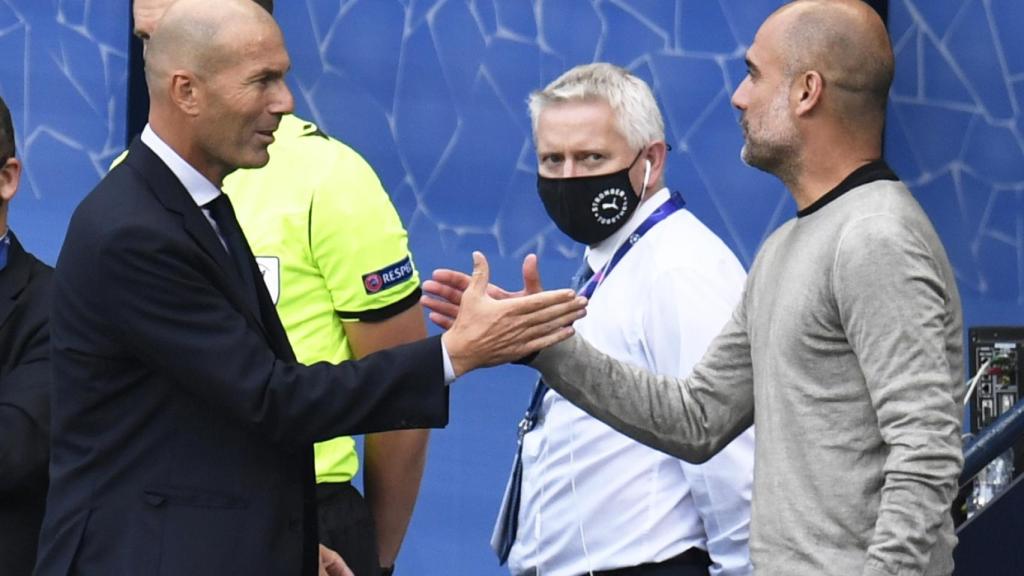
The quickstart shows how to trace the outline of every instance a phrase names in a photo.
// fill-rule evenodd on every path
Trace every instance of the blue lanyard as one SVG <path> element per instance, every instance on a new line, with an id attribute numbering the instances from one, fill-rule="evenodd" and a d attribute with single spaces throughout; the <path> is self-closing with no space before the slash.
<path id="1" fill-rule="evenodd" d="M 579 293 L 589 299 L 612 270 L 641 238 L 657 224 L 685 206 L 685 201 L 678 192 L 673 192 L 670 197 L 657 208 L 653 213 L 649 215 L 616 251 L 608 262 L 601 270 L 594 273 L 593 275 L 581 289 Z"/>
<path id="2" fill-rule="evenodd" d="M 617 250 L 606 265 L 592 276 L 581 289 L 579 293 L 589 299 L 597 288 L 635 244 L 651 229 L 656 225 L 685 206 L 685 201 L 678 192 L 673 192 L 668 200 L 664 202 L 650 215 L 639 226 Z M 533 429 L 544 397 L 548 389 L 543 380 L 539 380 L 531 398 L 530 404 L 523 418 L 518 425 L 518 440 L 521 445 L 524 435 Z"/>

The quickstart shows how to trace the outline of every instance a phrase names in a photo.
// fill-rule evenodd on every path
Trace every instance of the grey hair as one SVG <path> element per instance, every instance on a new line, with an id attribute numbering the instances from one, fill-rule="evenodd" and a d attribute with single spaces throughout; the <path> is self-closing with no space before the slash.
<path id="1" fill-rule="evenodd" d="M 607 102 L 614 112 L 619 130 L 632 148 L 639 149 L 653 142 L 664 140 L 664 121 L 650 87 L 644 81 L 623 68 L 608 63 L 598 62 L 574 67 L 549 84 L 543 89 L 531 93 L 528 102 L 534 135 L 536 135 L 540 113 L 549 105 L 573 101 L 582 101 L 599 99 Z"/>

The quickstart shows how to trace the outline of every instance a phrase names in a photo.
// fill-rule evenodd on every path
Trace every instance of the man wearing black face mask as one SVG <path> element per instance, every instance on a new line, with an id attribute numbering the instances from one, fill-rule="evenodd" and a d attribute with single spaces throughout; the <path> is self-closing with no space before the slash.
<path id="1" fill-rule="evenodd" d="M 551 218 L 564 233 L 587 246 L 586 262 L 576 282 L 579 292 L 590 297 L 587 317 L 573 325 L 581 335 L 607 353 L 653 371 L 684 376 L 728 318 L 741 294 L 745 273 L 725 244 L 683 207 L 685 200 L 662 185 L 667 149 L 662 118 L 647 84 L 617 66 L 600 63 L 575 67 L 529 99 L 538 159 L 538 192 Z M 574 576 L 582 574 L 651 575 L 746 575 L 751 573 L 747 546 L 753 461 L 753 429 L 747 431 L 707 464 L 692 465 L 641 445 L 592 418 L 540 383 L 520 430 L 521 447 L 492 541 L 501 561 L 507 560 L 512 573 Z M 429 292 L 440 285 L 427 281 L 423 289 Z"/>
<path id="2" fill-rule="evenodd" d="M 578 242 L 593 246 L 605 240 L 628 222 L 642 199 L 632 188 L 630 174 L 642 154 L 642 149 L 625 169 L 608 174 L 586 175 L 563 177 L 546 175 L 543 169 L 538 175 L 538 193 L 549 215 L 561 231 Z M 547 173 L 552 174 L 565 173 L 565 158 L 556 152 L 547 158 L 541 157 L 541 163 L 548 162 Z M 650 176 L 651 162 L 645 158 L 644 184 Z M 603 116 L 603 111 L 595 109 L 605 107 L 595 103 L 593 113 Z M 600 166 L 600 158 L 594 157 L 591 162 Z M 583 172 L 589 172 L 591 168 L 585 168 Z M 574 166 L 571 160 L 567 166 Z"/>

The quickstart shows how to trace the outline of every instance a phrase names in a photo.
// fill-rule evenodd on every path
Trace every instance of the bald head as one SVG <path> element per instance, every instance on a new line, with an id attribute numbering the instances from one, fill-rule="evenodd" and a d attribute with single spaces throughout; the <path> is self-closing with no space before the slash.
<path id="1" fill-rule="evenodd" d="M 177 0 L 167 8 L 149 39 L 146 55 L 146 74 L 151 100 L 159 99 L 166 80 L 174 70 L 186 70 L 202 75 L 210 75 L 236 60 L 240 47 L 255 36 L 280 33 L 272 17 L 258 4 L 250 0 Z"/>
<path id="2" fill-rule="evenodd" d="M 168 8 L 176 0 L 132 0 L 132 14 L 134 23 L 133 34 L 146 43 L 156 29 L 159 22 Z M 273 0 L 251 0 L 272 14 L 274 6 Z"/>
<path id="3" fill-rule="evenodd" d="M 252 0 L 177 0 L 164 13 L 148 42 L 146 54 L 146 68 L 151 102 L 149 120 L 154 131 L 184 159 L 212 182 L 219 185 L 225 175 L 238 168 L 252 168 L 264 165 L 270 159 L 267 150 L 282 116 L 292 111 L 294 101 L 285 81 L 290 62 L 281 32 L 269 13 Z"/>
<path id="4" fill-rule="evenodd" d="M 770 17 L 781 29 L 781 51 L 787 66 L 787 75 L 791 77 L 810 71 L 820 72 L 830 92 L 831 102 L 839 115 L 847 120 L 859 122 L 883 119 L 889 89 L 893 78 L 894 62 L 893 53 L 886 29 L 879 15 L 863 0 L 796 0 L 780 9 Z"/>

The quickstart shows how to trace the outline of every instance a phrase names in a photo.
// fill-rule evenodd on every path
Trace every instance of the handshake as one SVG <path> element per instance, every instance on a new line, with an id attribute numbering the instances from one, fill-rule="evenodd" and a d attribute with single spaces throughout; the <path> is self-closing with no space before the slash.
<path id="1" fill-rule="evenodd" d="M 482 253 L 473 252 L 473 275 L 446 269 L 435 270 L 432 279 L 423 283 L 425 295 L 420 302 L 430 311 L 429 318 L 446 331 L 442 338 L 456 377 L 475 369 L 519 360 L 570 337 L 574 332 L 571 324 L 586 315 L 587 299 L 568 289 L 542 291 L 536 256 L 528 255 L 523 264 L 524 288 L 517 292 L 510 292 L 489 283 L 489 265 Z"/>

